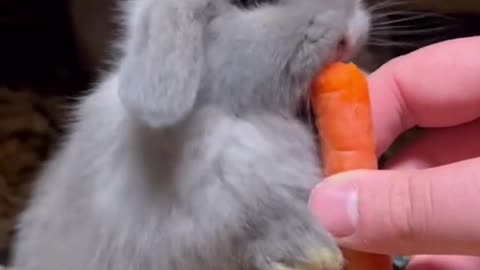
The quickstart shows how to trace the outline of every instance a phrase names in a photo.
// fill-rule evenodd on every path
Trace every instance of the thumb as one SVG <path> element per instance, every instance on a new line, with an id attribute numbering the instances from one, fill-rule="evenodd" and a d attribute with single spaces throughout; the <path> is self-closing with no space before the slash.
<path id="1" fill-rule="evenodd" d="M 309 205 L 315 216 L 337 239 L 342 246 L 368 252 L 394 255 L 399 254 L 445 254 L 480 255 L 480 211 L 478 207 L 480 203 L 480 159 L 473 159 L 449 165 L 425 170 L 411 171 L 357 171 L 338 175 L 325 180 L 314 189 L 311 195 Z"/>

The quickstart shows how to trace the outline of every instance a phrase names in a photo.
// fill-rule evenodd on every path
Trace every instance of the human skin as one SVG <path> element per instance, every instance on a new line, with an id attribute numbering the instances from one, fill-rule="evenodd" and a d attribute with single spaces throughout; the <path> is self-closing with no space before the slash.
<path id="1" fill-rule="evenodd" d="M 311 194 L 310 205 L 313 212 L 337 239 L 340 245 L 359 250 L 396 255 L 431 254 L 440 255 L 451 254 L 480 256 L 480 211 L 476 210 L 480 200 L 480 145 L 479 141 L 480 131 L 480 68 L 480 37 L 453 40 L 433 45 L 393 60 L 371 75 L 369 79 L 374 126 L 378 149 L 378 154 L 383 153 L 399 134 L 415 126 L 429 128 L 387 165 L 387 170 L 377 171 L 359 171 L 344 173 L 331 177 L 317 186 Z M 458 269 L 462 270 L 479 269 L 480 260 L 474 257 L 456 256 L 432 256 L 415 257 L 408 270 L 443 270 Z"/>

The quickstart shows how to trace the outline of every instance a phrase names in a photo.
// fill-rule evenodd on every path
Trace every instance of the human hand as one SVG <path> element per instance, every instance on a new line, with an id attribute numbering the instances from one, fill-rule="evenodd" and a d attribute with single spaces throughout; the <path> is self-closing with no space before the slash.
<path id="1" fill-rule="evenodd" d="M 321 223 L 335 235 L 340 245 L 350 248 L 370 252 L 395 255 L 428 254 L 451 254 L 480 256 L 480 196 L 480 119 L 480 75 L 480 38 L 467 38 L 444 42 L 420 50 L 392 61 L 370 76 L 371 97 L 374 126 L 377 139 L 378 153 L 383 153 L 399 134 L 416 125 L 432 129 L 428 130 L 389 164 L 386 171 L 356 171 L 336 175 L 319 184 L 311 194 L 310 207 Z M 469 268 L 465 265 L 459 268 L 459 257 L 440 257 L 436 260 L 450 260 L 451 265 L 445 264 L 440 268 L 425 263 L 428 257 L 422 257 L 424 263 L 412 263 L 411 269 L 437 269 L 480 269 L 480 260 L 471 260 L 473 268 Z"/>

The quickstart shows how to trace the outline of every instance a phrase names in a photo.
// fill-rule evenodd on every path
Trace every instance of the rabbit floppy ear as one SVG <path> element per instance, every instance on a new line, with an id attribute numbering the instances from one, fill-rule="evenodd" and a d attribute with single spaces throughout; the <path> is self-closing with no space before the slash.
<path id="1" fill-rule="evenodd" d="M 192 7 L 180 6 L 183 1 L 149 1 L 150 5 L 145 4 L 137 14 L 130 15 L 133 19 L 128 30 L 128 39 L 126 45 L 126 54 L 119 67 L 119 96 L 121 101 L 128 110 L 150 127 L 159 127 L 172 125 L 183 119 L 191 110 L 195 103 L 200 84 L 203 62 L 203 38 L 205 23 L 200 13 Z"/>

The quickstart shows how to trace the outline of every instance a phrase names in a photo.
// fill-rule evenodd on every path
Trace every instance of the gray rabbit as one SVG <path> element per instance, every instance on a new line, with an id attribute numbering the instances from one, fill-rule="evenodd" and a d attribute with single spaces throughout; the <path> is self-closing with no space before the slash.
<path id="1" fill-rule="evenodd" d="M 369 15 L 360 0 L 277 0 L 265 1 L 235 0 L 132 0 L 123 5 L 125 30 L 124 40 L 118 43 L 121 53 L 116 65 L 77 106 L 68 136 L 40 175 L 29 207 L 20 219 L 12 264 L 16 270 L 261 270 L 299 269 L 340 270 L 345 263 L 334 240 L 311 215 L 307 208 L 308 192 L 322 179 L 315 138 L 307 122 L 295 113 L 308 102 L 308 86 L 314 73 L 330 61 L 350 58 L 364 42 L 369 28 Z"/>

